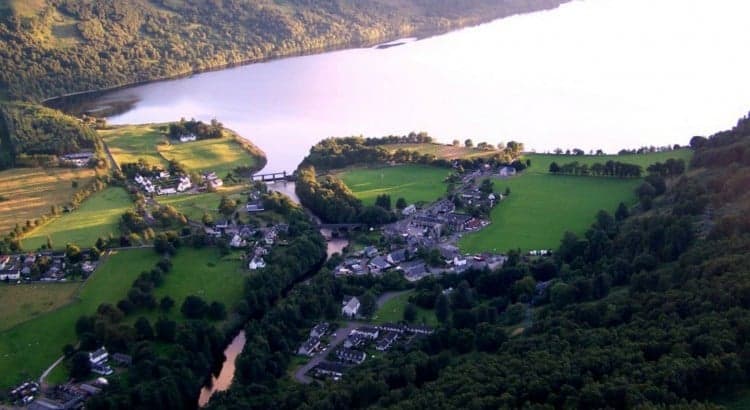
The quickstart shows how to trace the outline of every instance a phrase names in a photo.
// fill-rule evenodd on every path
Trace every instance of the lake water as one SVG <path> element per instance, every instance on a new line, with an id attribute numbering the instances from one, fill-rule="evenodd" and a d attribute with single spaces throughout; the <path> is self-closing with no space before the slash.
<path id="1" fill-rule="evenodd" d="M 227 390 L 230 386 L 234 377 L 235 371 L 235 364 L 237 357 L 242 351 L 246 342 L 245 332 L 241 330 L 224 351 L 225 360 L 218 376 L 212 376 L 212 384 L 203 388 L 200 393 L 199 400 L 199 406 L 204 407 L 209 401 L 212 395 L 217 392 Z"/>
<path id="2" fill-rule="evenodd" d="M 691 136 L 708 134 L 730 127 L 750 109 L 750 56 L 746 51 L 750 27 L 745 21 L 750 12 L 750 1 L 734 0 L 578 0 L 554 10 L 516 16 L 475 27 L 386 48 L 354 49 L 279 60 L 196 75 L 188 78 L 149 84 L 106 94 L 95 102 L 101 105 L 125 101 L 134 102 L 130 110 L 109 120 L 115 124 L 169 121 L 182 117 L 208 120 L 215 117 L 261 147 L 268 155 L 267 171 L 293 170 L 314 143 L 328 136 L 403 134 L 423 130 L 445 142 L 466 138 L 493 143 L 514 139 L 524 142 L 527 148 L 542 151 L 563 148 L 602 149 L 611 153 L 621 148 L 651 145 L 686 144 Z"/>

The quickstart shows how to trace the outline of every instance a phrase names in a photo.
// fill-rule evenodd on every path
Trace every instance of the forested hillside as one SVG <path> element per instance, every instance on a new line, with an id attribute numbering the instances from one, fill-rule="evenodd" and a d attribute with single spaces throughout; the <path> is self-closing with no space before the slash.
<path id="1" fill-rule="evenodd" d="M 732 130 L 691 141 L 695 153 L 689 174 L 668 178 L 655 175 L 638 188 L 640 204 L 628 210 L 623 204 L 613 216 L 602 210 L 584 237 L 566 233 L 552 260 L 528 260 L 515 253 L 500 270 L 473 271 L 419 282 L 415 303 L 443 304 L 442 324 L 436 334 L 419 343 L 366 361 L 335 384 L 303 386 L 269 380 L 267 376 L 243 378 L 211 404 L 213 408 L 316 408 L 339 409 L 371 407 L 409 409 L 577 408 L 582 409 L 611 408 L 713 408 L 710 403 L 745 387 L 750 380 L 750 196 L 750 120 L 745 118 Z M 451 288 L 453 292 L 447 297 L 440 290 Z M 511 332 L 521 326 L 525 332 Z"/>
<path id="2" fill-rule="evenodd" d="M 63 94 L 124 85 L 228 65 L 331 47 L 366 44 L 405 35 L 446 30 L 513 14 L 554 7 L 568 0 L 469 0 L 460 2 L 444 0 L 291 0 L 287 1 L 255 0 L 134 0 L 110 1 L 74 0 L 0 0 L 0 85 L 9 97 L 15 99 L 38 100 Z"/>

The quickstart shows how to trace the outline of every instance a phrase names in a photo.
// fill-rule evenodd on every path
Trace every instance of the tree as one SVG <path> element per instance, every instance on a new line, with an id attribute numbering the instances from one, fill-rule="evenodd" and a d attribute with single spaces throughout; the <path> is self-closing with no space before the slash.
<path id="1" fill-rule="evenodd" d="M 408 206 L 406 200 L 402 197 L 400 197 L 396 202 L 396 208 L 400 210 L 402 210 L 406 208 Z"/>
<path id="2" fill-rule="evenodd" d="M 213 222 L 213 217 L 208 213 L 204 213 L 201 219 L 202 223 L 206 226 L 212 225 L 214 221 Z"/>
<path id="3" fill-rule="evenodd" d="M 226 217 L 231 216 L 235 211 L 237 207 L 237 202 L 231 199 L 225 195 L 222 195 L 219 205 L 218 209 L 220 213 Z"/>
<path id="4" fill-rule="evenodd" d="M 615 218 L 617 222 L 621 221 L 625 219 L 629 216 L 629 211 L 627 206 L 622 202 L 621 201 L 615 213 Z"/>
<path id="5" fill-rule="evenodd" d="M 416 307 L 413 303 L 409 302 L 411 303 L 407 303 L 404 309 L 403 316 L 404 321 L 411 323 L 412 322 L 416 320 L 418 312 Z"/>
<path id="6" fill-rule="evenodd" d="M 193 319 L 200 319 L 205 315 L 207 308 L 206 302 L 199 297 L 194 295 L 189 295 L 184 301 L 181 307 L 181 313 L 188 318 Z"/>
<path id="7" fill-rule="evenodd" d="M 447 295 L 440 293 L 436 299 L 435 304 L 435 313 L 438 320 L 442 323 L 446 323 L 450 316 L 450 304 Z"/>
<path id="8" fill-rule="evenodd" d="M 156 335 L 157 339 L 164 342 L 171 342 L 175 340 L 176 331 L 177 325 L 175 321 L 172 321 L 162 317 L 158 319 L 155 325 Z"/>
<path id="9" fill-rule="evenodd" d="M 492 180 L 488 178 L 484 179 L 480 185 L 480 186 L 479 190 L 483 193 L 487 195 L 488 195 L 493 192 L 494 188 L 494 184 Z"/>
<path id="10" fill-rule="evenodd" d="M 550 289 L 550 299 L 553 305 L 557 308 L 562 308 L 575 301 L 575 289 L 571 286 L 565 283 L 561 282 L 556 282 Z"/>
<path id="11" fill-rule="evenodd" d="M 376 299 L 372 292 L 368 290 L 359 298 L 361 306 L 360 307 L 360 314 L 363 316 L 368 317 L 374 314 L 377 308 Z"/>
<path id="12" fill-rule="evenodd" d="M 460 146 L 460 141 L 457 139 L 455 139 L 452 141 L 452 145 L 456 147 Z"/>
<path id="13" fill-rule="evenodd" d="M 63 348 L 63 353 L 66 358 L 70 358 L 75 353 L 75 349 L 73 345 L 69 344 L 66 344 Z"/>
<path id="14" fill-rule="evenodd" d="M 376 198 L 375 205 L 387 210 L 391 210 L 392 205 L 391 204 L 391 199 L 390 195 L 386 194 L 381 194 L 383 195 L 378 195 Z"/>
<path id="15" fill-rule="evenodd" d="M 172 309 L 175 304 L 175 302 L 172 298 L 168 296 L 164 296 L 160 301 L 159 305 L 161 310 L 166 313 L 167 312 L 168 312 Z"/>
<path id="16" fill-rule="evenodd" d="M 693 137 L 692 137 L 689 143 L 691 148 L 696 149 L 702 148 L 708 141 L 705 137 L 701 136 L 695 136 Z"/>
<path id="17" fill-rule="evenodd" d="M 85 378 L 89 375 L 91 371 L 91 367 L 89 359 L 88 353 L 82 351 L 78 351 L 72 358 L 71 363 L 70 377 L 77 380 L 81 380 Z"/>
<path id="18" fill-rule="evenodd" d="M 499 142 L 497 145 L 497 149 L 503 151 L 506 147 L 505 143 L 503 142 Z"/>
<path id="19" fill-rule="evenodd" d="M 549 172 L 552 173 L 559 173 L 560 171 L 560 167 L 557 163 L 553 161 L 550 165 L 549 168 Z"/>
<path id="20" fill-rule="evenodd" d="M 77 245 L 70 243 L 66 245 L 66 253 L 65 253 L 68 260 L 72 263 L 76 263 L 80 261 L 82 256 L 80 248 Z"/>
<path id="21" fill-rule="evenodd" d="M 145 317 L 139 317 L 136 321 L 134 325 L 136 332 L 137 338 L 140 340 L 150 340 L 154 338 L 154 332 L 150 323 Z"/>
<path id="22" fill-rule="evenodd" d="M 472 139 L 466 139 L 464 143 L 465 147 L 468 148 L 472 148 L 474 145 Z"/>
<path id="23" fill-rule="evenodd" d="M 227 314 L 226 308 L 224 304 L 216 301 L 215 301 L 210 304 L 208 311 L 208 317 L 212 320 L 219 321 L 217 320 L 222 320 L 226 318 Z"/>

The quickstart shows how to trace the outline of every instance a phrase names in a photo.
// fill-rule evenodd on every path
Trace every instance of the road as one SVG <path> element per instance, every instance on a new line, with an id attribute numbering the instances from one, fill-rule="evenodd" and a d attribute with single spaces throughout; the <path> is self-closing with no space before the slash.
<path id="1" fill-rule="evenodd" d="M 57 366 L 64 360 L 64 356 L 61 356 L 47 369 L 44 372 L 40 377 L 39 380 L 39 384 L 43 386 L 45 384 L 45 380 L 49 374 L 53 371 L 53 369 Z"/>

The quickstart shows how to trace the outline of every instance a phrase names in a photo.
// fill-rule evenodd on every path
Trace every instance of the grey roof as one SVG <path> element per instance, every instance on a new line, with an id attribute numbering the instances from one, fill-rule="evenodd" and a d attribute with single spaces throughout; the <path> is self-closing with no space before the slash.
<path id="1" fill-rule="evenodd" d="M 404 249 L 400 249 L 390 253 L 388 256 L 394 263 L 399 263 L 405 260 L 406 260 L 406 250 Z"/>
<path id="2" fill-rule="evenodd" d="M 376 267 L 381 270 L 386 269 L 391 266 L 390 265 L 386 259 L 382 256 L 378 256 L 376 257 L 370 261 L 370 264 L 375 266 Z"/>

